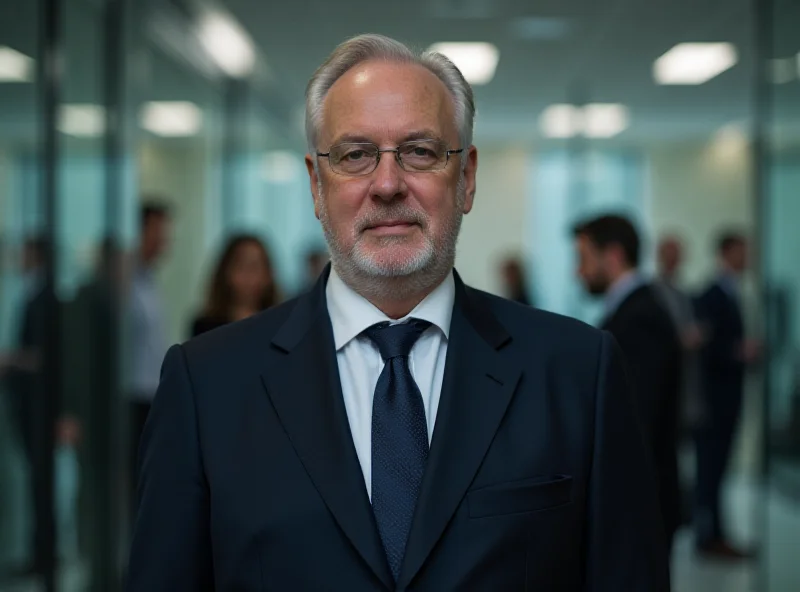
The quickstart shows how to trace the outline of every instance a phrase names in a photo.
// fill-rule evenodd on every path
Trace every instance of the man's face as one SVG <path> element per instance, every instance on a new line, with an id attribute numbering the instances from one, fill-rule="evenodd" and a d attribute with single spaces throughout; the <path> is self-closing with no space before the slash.
<path id="1" fill-rule="evenodd" d="M 584 285 L 587 292 L 593 295 L 602 295 L 609 289 L 610 281 L 607 269 L 606 259 L 608 254 L 599 248 L 590 238 L 585 235 L 579 235 L 576 239 L 576 248 L 578 260 L 577 274 Z"/>
<path id="2" fill-rule="evenodd" d="M 170 226 L 170 222 L 168 217 L 164 215 L 155 215 L 147 219 L 142 229 L 141 242 L 142 256 L 145 261 L 149 263 L 155 262 L 164 252 L 168 248 Z"/>
<path id="3" fill-rule="evenodd" d="M 442 82 L 424 67 L 370 60 L 352 69 L 336 82 L 327 95 L 316 150 L 327 153 L 331 147 L 346 141 L 370 142 L 382 149 L 393 149 L 403 142 L 416 139 L 434 139 L 444 141 L 449 149 L 465 148 L 463 154 L 451 156 L 445 169 L 428 172 L 405 172 L 391 153 L 382 153 L 377 169 L 366 176 L 350 177 L 333 172 L 327 159 L 320 157 L 317 171 L 309 154 L 306 159 L 317 216 L 321 222 L 334 262 L 362 275 L 373 277 L 400 277 L 451 264 L 462 216 L 472 209 L 478 155 L 475 148 L 460 145 L 451 96 Z"/>
<path id="4" fill-rule="evenodd" d="M 733 271 L 740 274 L 746 271 L 748 264 L 748 250 L 745 242 L 740 242 L 731 246 L 727 251 L 726 258 L 728 264 Z"/>

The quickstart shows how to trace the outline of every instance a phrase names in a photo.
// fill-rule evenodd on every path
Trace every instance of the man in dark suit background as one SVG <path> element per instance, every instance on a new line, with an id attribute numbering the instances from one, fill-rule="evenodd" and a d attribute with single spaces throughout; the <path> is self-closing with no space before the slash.
<path id="1" fill-rule="evenodd" d="M 534 589 L 555 592 L 666 591 L 669 587 L 666 553 L 659 523 L 655 479 L 629 395 L 620 351 L 611 336 L 576 322 L 467 288 L 452 268 L 462 216 L 471 211 L 476 189 L 477 152 L 471 141 L 475 105 L 471 89 L 455 66 L 441 54 L 416 54 L 397 41 L 373 34 L 345 41 L 316 72 L 307 89 L 308 168 L 316 212 L 329 245 L 332 262 L 310 293 L 252 318 L 220 328 L 169 351 L 142 440 L 138 514 L 128 574 L 128 592 L 223 590 L 413 590 L 417 591 Z"/>
<path id="2" fill-rule="evenodd" d="M 680 495 L 677 459 L 677 435 L 678 409 L 681 369 L 681 348 L 678 336 L 669 316 L 652 287 L 639 272 L 640 240 L 634 225 L 624 217 L 607 215 L 579 224 L 574 231 L 579 259 L 578 273 L 589 293 L 605 296 L 605 310 L 601 327 L 613 334 L 625 354 L 637 404 L 656 465 L 661 512 L 669 546 L 680 523 Z"/>
<path id="3" fill-rule="evenodd" d="M 59 305 L 52 288 L 47 285 L 46 277 L 52 251 L 50 241 L 44 237 L 32 237 L 25 242 L 22 259 L 22 267 L 26 286 L 21 305 L 16 350 L 4 377 L 12 422 L 17 429 L 22 451 L 28 465 L 29 489 L 32 501 L 33 519 L 30 548 L 26 564 L 13 570 L 15 575 L 34 575 L 46 573 L 53 562 L 51 550 L 54 528 L 54 514 L 46 492 L 48 485 L 48 474 L 52 469 L 52 449 L 47 448 L 52 441 L 45 436 L 46 430 L 54 430 L 55 426 L 48 424 L 50 411 L 56 403 L 48 389 L 42 368 L 53 319 L 53 311 Z"/>
<path id="4" fill-rule="evenodd" d="M 747 242 L 742 234 L 730 232 L 723 235 L 718 242 L 719 272 L 717 277 L 698 299 L 696 307 L 699 321 L 707 338 L 701 354 L 703 413 L 696 440 L 697 447 L 696 544 L 700 554 L 711 558 L 744 559 L 749 557 L 749 553 L 736 548 L 729 542 L 721 512 L 721 487 L 741 413 L 746 366 L 758 360 L 760 348 L 758 342 L 746 339 L 740 299 L 740 279 L 747 267 Z"/>

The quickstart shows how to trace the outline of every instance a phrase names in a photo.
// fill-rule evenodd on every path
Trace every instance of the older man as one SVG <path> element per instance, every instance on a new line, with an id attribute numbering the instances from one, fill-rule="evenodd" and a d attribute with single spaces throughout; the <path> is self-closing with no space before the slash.
<path id="1" fill-rule="evenodd" d="M 369 34 L 342 43 L 314 75 L 307 90 L 308 167 L 316 211 L 328 242 L 332 263 L 308 295 L 170 350 L 142 444 L 139 516 L 133 543 L 127 590 L 135 592 L 218 590 L 430 590 L 666 591 L 668 576 L 651 464 L 634 416 L 618 348 L 611 337 L 575 321 L 536 311 L 466 287 L 453 269 L 459 227 L 475 198 L 477 151 L 472 145 L 473 93 L 457 68 L 440 54 L 417 55 L 395 40 Z"/>

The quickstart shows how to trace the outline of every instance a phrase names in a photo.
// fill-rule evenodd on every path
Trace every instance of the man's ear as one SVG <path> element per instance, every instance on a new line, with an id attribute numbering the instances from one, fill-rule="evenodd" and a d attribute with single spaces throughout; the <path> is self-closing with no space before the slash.
<path id="1" fill-rule="evenodd" d="M 315 158 L 310 154 L 306 154 L 305 158 L 305 162 L 309 176 L 311 193 L 314 203 L 315 216 L 319 219 L 319 197 L 318 193 L 319 183 L 319 173 L 318 168 L 316 165 Z"/>
<path id="2" fill-rule="evenodd" d="M 615 263 L 615 264 L 621 268 L 628 266 L 627 258 L 624 249 L 622 245 L 618 243 L 611 243 L 604 249 L 608 257 L 610 257 Z"/>

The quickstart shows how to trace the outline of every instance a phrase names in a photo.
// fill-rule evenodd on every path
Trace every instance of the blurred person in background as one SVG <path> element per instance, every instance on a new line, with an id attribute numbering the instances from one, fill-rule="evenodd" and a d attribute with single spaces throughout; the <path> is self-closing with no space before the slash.
<path id="1" fill-rule="evenodd" d="M 54 430 L 54 425 L 44 425 L 42 421 L 50 407 L 55 404 L 47 391 L 42 370 L 42 364 L 49 334 L 50 310 L 59 305 L 51 288 L 47 286 L 46 276 L 52 253 L 52 244 L 45 237 L 32 237 L 24 243 L 21 260 L 22 276 L 24 284 L 15 349 L 5 356 L 3 375 L 13 425 L 16 429 L 27 466 L 29 481 L 28 495 L 32 498 L 33 520 L 30 547 L 25 565 L 14 567 L 12 575 L 33 575 L 46 573 L 49 562 L 48 540 L 53 531 L 53 508 L 48 504 L 46 490 L 48 465 L 47 456 L 53 454 L 54 450 L 45 450 L 45 430 Z"/>
<path id="2" fill-rule="evenodd" d="M 687 349 L 697 350 L 702 342 L 702 337 L 697 323 L 695 319 L 694 304 L 691 297 L 681 286 L 680 272 L 684 259 L 684 245 L 677 236 L 664 236 L 657 246 L 657 275 L 654 285 L 673 319 L 681 337 L 682 341 Z"/>
<path id="3" fill-rule="evenodd" d="M 453 269 L 462 217 L 472 211 L 479 153 L 472 143 L 475 98 L 460 71 L 443 54 L 417 54 L 399 42 L 380 35 L 363 35 L 342 43 L 312 77 L 306 96 L 308 147 L 306 161 L 315 208 L 333 260 L 310 292 L 292 301 L 170 349 L 142 443 L 141 502 L 131 552 L 127 591 L 196 590 L 449 590 L 667 591 L 668 567 L 660 529 L 654 477 L 624 377 L 622 354 L 609 335 L 570 319 L 512 303 L 466 286 Z"/>
<path id="4" fill-rule="evenodd" d="M 665 236 L 659 243 L 657 249 L 657 277 L 653 285 L 664 307 L 670 315 L 676 331 L 680 337 L 684 353 L 682 367 L 682 391 L 680 413 L 682 428 L 693 428 L 697 423 L 701 414 L 700 387 L 699 351 L 703 341 L 703 336 L 696 318 L 693 299 L 680 285 L 680 270 L 684 257 L 684 246 L 677 236 Z"/>
<path id="5" fill-rule="evenodd" d="M 90 566 L 92 591 L 104 592 L 113 578 L 114 550 L 107 547 L 114 505 L 107 493 L 109 477 L 114 472 L 116 463 L 112 447 L 102 444 L 113 440 L 119 390 L 119 360 L 118 351 L 121 343 L 118 331 L 123 299 L 128 292 L 128 263 L 126 254 L 122 251 L 113 237 L 106 237 L 99 246 L 92 275 L 79 289 L 65 316 L 69 346 L 64 348 L 65 364 L 65 391 L 69 407 L 80 420 L 80 439 L 77 446 L 80 471 L 78 503 L 78 541 L 82 558 L 97 561 Z"/>
<path id="6" fill-rule="evenodd" d="M 702 402 L 704 413 L 697 431 L 697 469 L 695 521 L 697 550 L 703 557 L 729 559 L 747 559 L 753 554 L 737 548 L 730 542 L 722 515 L 721 502 L 721 486 L 730 458 L 732 445 L 741 414 L 746 367 L 757 362 L 760 356 L 760 343 L 746 338 L 741 305 L 741 279 L 748 266 L 748 245 L 745 236 L 736 232 L 726 232 L 718 241 L 717 250 L 719 270 L 717 276 L 697 300 L 697 315 L 706 339 L 701 355 Z"/>
<path id="7" fill-rule="evenodd" d="M 128 300 L 128 312 L 127 353 L 130 357 L 129 361 L 127 393 L 129 399 L 130 433 L 130 503 L 133 513 L 136 507 L 136 468 L 140 437 L 159 383 L 161 364 L 168 345 L 164 332 L 166 324 L 163 302 L 156 280 L 157 265 L 168 247 L 171 231 L 171 218 L 169 209 L 160 201 L 146 200 L 140 211 L 140 240 L 137 258 L 133 267 Z"/>
<path id="8" fill-rule="evenodd" d="M 633 224 L 623 216 L 606 215 L 579 224 L 573 229 L 579 264 L 577 272 L 588 294 L 604 297 L 604 316 L 600 327 L 615 336 L 626 358 L 629 375 L 651 453 L 656 466 L 661 514 L 669 548 L 681 520 L 681 500 L 677 456 L 677 430 L 681 347 L 670 318 L 661 304 L 655 291 L 639 270 L 640 256 L 640 238 Z"/>
<path id="9" fill-rule="evenodd" d="M 206 304 L 202 314 L 193 321 L 191 331 L 193 337 L 229 323 L 244 319 L 276 305 L 279 301 L 279 293 L 276 283 L 271 258 L 267 249 L 258 237 L 250 235 L 238 235 L 229 240 L 219 259 L 212 276 Z"/>
<path id="10" fill-rule="evenodd" d="M 15 346 L 12 350 L 0 353 L 0 374 L 10 383 L 19 382 L 20 385 L 26 381 L 26 372 L 33 372 L 38 369 L 41 355 L 40 347 L 33 347 L 33 341 L 43 342 L 44 334 L 43 324 L 45 319 L 43 312 L 43 305 L 46 295 L 46 263 L 49 256 L 50 242 L 44 237 L 34 237 L 24 241 L 19 258 L 20 277 L 22 286 L 19 308 L 20 313 L 17 317 L 19 321 Z M 16 403 L 10 406 L 12 410 L 19 410 Z"/>
<path id="11" fill-rule="evenodd" d="M 329 261 L 329 254 L 326 249 L 316 248 L 308 252 L 306 256 L 306 276 L 303 291 L 306 291 L 312 288 L 319 278 Z"/>
<path id="12" fill-rule="evenodd" d="M 503 284 L 504 297 L 524 305 L 531 306 L 532 301 L 529 295 L 523 263 L 518 257 L 509 257 L 502 262 L 501 267 L 501 273 Z"/>
<path id="13" fill-rule="evenodd" d="M 696 318 L 693 299 L 681 285 L 680 271 L 684 258 L 684 247 L 682 242 L 677 236 L 667 235 L 660 240 L 656 251 L 657 265 L 657 276 L 653 284 L 662 304 L 670 315 L 676 332 L 680 338 L 683 352 L 681 368 L 681 387 L 679 403 L 678 420 L 679 441 L 692 447 L 695 427 L 699 424 L 702 412 L 699 351 L 703 341 L 703 336 Z M 690 524 L 694 503 L 693 484 L 682 483 L 681 525 Z"/>

